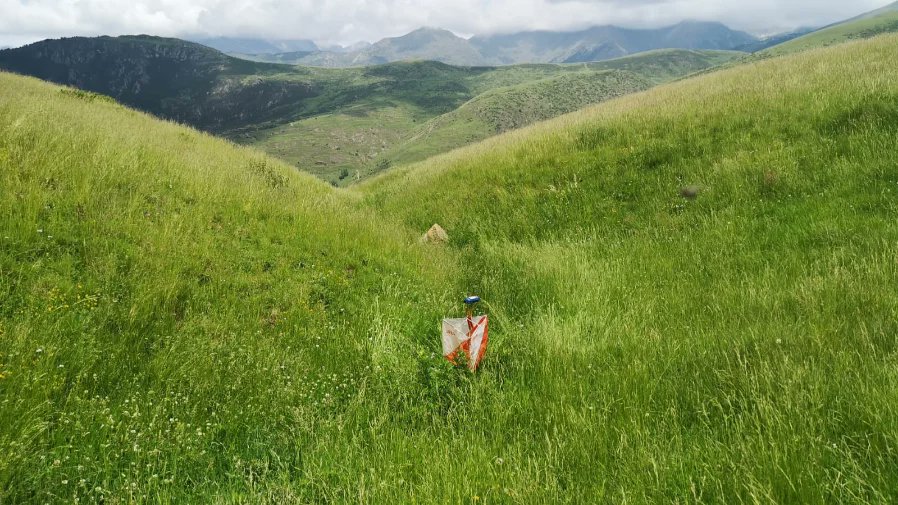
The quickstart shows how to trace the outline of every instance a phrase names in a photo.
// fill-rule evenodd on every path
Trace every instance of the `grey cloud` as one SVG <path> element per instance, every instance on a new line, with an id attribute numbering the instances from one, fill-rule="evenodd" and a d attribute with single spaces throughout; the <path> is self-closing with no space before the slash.
<path id="1" fill-rule="evenodd" d="M 309 38 L 325 44 L 375 40 L 388 36 L 397 36 L 422 26 L 444 27 L 461 35 L 484 34 L 537 29 L 577 29 L 596 24 L 614 24 L 636 27 L 650 27 L 674 23 L 685 19 L 718 20 L 736 28 L 759 33 L 773 32 L 803 26 L 822 25 L 886 5 L 890 0 L 790 0 L 719 0 L 381 0 L 0 0 L 0 45 L 15 45 L 42 38 L 77 35 L 148 33 L 169 36 L 197 35 L 281 38 Z"/>

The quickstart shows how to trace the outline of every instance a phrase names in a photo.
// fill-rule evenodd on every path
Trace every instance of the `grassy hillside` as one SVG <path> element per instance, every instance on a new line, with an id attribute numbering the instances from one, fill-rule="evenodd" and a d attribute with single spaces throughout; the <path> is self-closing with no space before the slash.
<path id="1" fill-rule="evenodd" d="M 630 72 L 614 71 L 584 71 L 514 86 L 494 89 L 481 94 L 457 109 L 427 122 L 399 145 L 383 154 L 383 158 L 399 164 L 422 160 L 440 153 L 540 121 L 556 117 L 608 99 L 650 88 L 649 82 Z"/>
<path id="2" fill-rule="evenodd" d="M 678 50 L 664 49 L 662 50 L 648 51 L 625 57 L 596 63 L 586 64 L 586 68 L 593 70 L 621 70 L 633 72 L 645 79 L 656 84 L 664 83 L 702 71 L 709 70 L 729 62 L 736 61 L 746 54 L 736 51 L 688 50 Z"/>
<path id="3" fill-rule="evenodd" d="M 428 120 L 449 112 L 486 91 L 580 71 L 623 67 L 655 82 L 662 82 L 733 59 L 736 53 L 717 51 L 658 51 L 611 62 L 586 66 L 528 65 L 513 67 L 455 67 L 442 63 L 423 61 L 346 69 L 319 69 L 243 61 L 191 42 L 148 36 L 53 39 L 0 53 L 0 68 L 111 96 L 122 103 L 220 135 L 243 144 L 251 144 L 303 170 L 336 184 L 347 184 L 394 163 L 387 152 L 404 143 Z M 413 37 L 388 41 L 398 49 L 419 47 L 415 40 L 433 35 L 437 41 L 455 40 L 450 32 L 422 31 Z M 427 153 L 463 145 L 441 143 L 421 147 Z"/>
<path id="4" fill-rule="evenodd" d="M 898 32 L 898 3 L 895 3 L 862 16 L 830 26 L 765 50 L 758 54 L 765 56 L 778 56 L 811 49 L 830 46 L 853 40 L 870 38 L 885 33 Z"/>
<path id="5" fill-rule="evenodd" d="M 344 83 L 333 79 L 333 89 L 341 89 L 353 73 L 382 75 L 383 93 L 369 89 L 352 93 L 355 100 L 325 113 L 268 128 L 246 129 L 237 136 L 238 141 L 250 144 L 335 184 L 345 185 L 398 164 L 417 160 L 477 141 L 508 128 L 502 117 L 517 117 L 528 98 L 540 97 L 539 102 L 547 105 L 526 113 L 530 117 L 513 120 L 516 127 L 552 117 L 645 86 L 635 81 L 665 82 L 725 63 L 743 55 L 737 52 L 713 51 L 663 50 L 597 63 L 570 65 L 527 65 L 473 68 L 453 67 L 431 62 L 397 63 L 364 70 L 325 70 L 320 73 L 340 72 Z M 433 104 L 448 104 L 443 113 L 435 113 L 436 108 L 424 109 L 407 99 L 415 88 L 433 97 Z M 590 78 L 610 69 L 626 70 L 636 77 L 617 81 L 617 89 L 608 89 L 608 80 Z M 492 118 L 482 122 L 471 104 L 487 104 Z M 451 102 L 449 93 L 438 94 L 441 89 L 457 90 Z M 569 87 L 559 85 L 566 82 L 574 83 Z"/>
<path id="6" fill-rule="evenodd" d="M 409 418 L 428 419 L 441 409 L 449 388 L 468 381 L 447 371 L 431 352 L 433 323 L 452 306 L 447 295 L 463 289 L 454 283 L 451 257 L 417 248 L 413 234 L 350 208 L 330 187 L 260 154 L 184 128 L 160 122 L 95 96 L 0 73 L 0 210 L 0 300 L 0 503 L 91 502 L 215 502 L 257 497 L 297 496 L 306 501 L 345 496 L 349 489 L 316 463 L 338 456 L 330 450 L 352 444 L 339 433 L 357 433 L 359 424 L 390 416 L 396 381 L 419 372 L 432 375 L 433 403 Z M 302 492 L 285 480 L 292 469 L 306 468 Z M 368 397 L 382 404 L 380 415 L 366 406 Z"/>
<path id="7" fill-rule="evenodd" d="M 505 321 L 501 349 L 513 349 L 514 356 L 494 356 L 463 416 L 469 444 L 477 448 L 459 467 L 490 467 L 488 475 L 455 486 L 496 501 L 779 503 L 891 503 L 898 497 L 898 401 L 893 393 L 898 383 L 898 303 L 893 285 L 898 274 L 898 155 L 892 147 L 898 134 L 897 37 L 890 36 L 738 68 L 633 95 L 387 174 L 355 190 L 371 209 L 398 217 L 415 230 L 435 221 L 446 227 L 471 282 Z M 435 467 L 453 464 L 453 457 L 429 458 Z M 699 192 L 694 201 L 680 195 L 691 185 Z"/>
<path id="8" fill-rule="evenodd" d="M 0 452 L 0 502 L 306 503 L 311 502 L 529 503 L 666 502 L 890 503 L 898 500 L 898 301 L 893 287 L 898 271 L 898 156 L 895 152 L 898 38 L 890 36 L 746 66 L 625 97 L 379 177 L 352 190 L 335 190 L 262 156 L 86 95 L 0 73 L 0 238 Z M 492 318 L 491 348 L 478 375 L 451 369 L 439 358 L 438 320 L 459 310 L 457 298 L 470 290 L 483 295 Z M 416 237 L 436 221 L 448 229 L 452 242 L 445 248 L 419 246 Z"/>

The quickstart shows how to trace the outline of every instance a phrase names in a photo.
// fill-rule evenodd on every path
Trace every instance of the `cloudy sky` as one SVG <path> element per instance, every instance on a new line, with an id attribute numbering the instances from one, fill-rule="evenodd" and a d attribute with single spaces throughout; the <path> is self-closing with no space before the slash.
<path id="1" fill-rule="evenodd" d="M 51 37 L 107 34 L 111 35 L 145 33 L 167 36 L 239 36 L 293 39 L 309 38 L 323 44 L 344 44 L 400 35 L 422 26 L 443 27 L 463 36 L 531 29 L 575 29 L 597 24 L 615 24 L 631 27 L 653 27 L 690 19 L 721 21 L 735 28 L 763 34 L 805 26 L 818 26 L 853 16 L 888 4 L 894 0 L 517 0 L 95 0 L 0 0 L 0 46 L 11 46 Z"/>

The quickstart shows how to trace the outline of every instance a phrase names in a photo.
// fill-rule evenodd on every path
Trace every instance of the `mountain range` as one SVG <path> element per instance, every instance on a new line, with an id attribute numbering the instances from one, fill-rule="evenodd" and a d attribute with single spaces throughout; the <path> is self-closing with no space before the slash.
<path id="1" fill-rule="evenodd" d="M 192 37 L 188 36 L 183 39 L 195 42 L 231 55 L 280 55 L 300 53 L 312 53 L 323 52 L 344 53 L 358 51 L 372 45 L 368 42 L 360 42 L 346 46 L 336 45 L 318 45 L 314 41 L 306 39 L 263 39 L 247 37 Z"/>
<path id="2" fill-rule="evenodd" d="M 311 51 L 307 49 L 294 50 L 291 54 L 269 52 L 229 51 L 221 45 L 213 46 L 225 52 L 253 60 L 324 67 L 342 67 L 367 66 L 405 60 L 431 60 L 461 66 L 484 66 L 529 63 L 575 63 L 606 60 L 649 50 L 668 48 L 689 49 L 730 50 L 758 42 L 759 38 L 744 32 L 733 30 L 718 22 L 685 21 L 672 26 L 655 29 L 633 29 L 614 26 L 599 26 L 573 32 L 545 31 L 530 31 L 499 35 L 476 36 L 466 40 L 447 30 L 436 28 L 422 28 L 399 37 L 387 38 L 361 48 L 335 51 Z"/>
<path id="3" fill-rule="evenodd" d="M 313 41 L 304 39 L 288 40 L 223 37 L 201 38 L 188 37 L 187 39 L 229 54 L 271 54 L 297 52 L 317 52 L 321 50 Z"/>
<path id="4" fill-rule="evenodd" d="M 801 36 L 807 30 L 760 39 L 716 23 L 686 22 L 658 30 L 634 30 L 615 27 L 597 27 L 577 32 L 532 32 L 465 39 L 445 30 L 427 28 L 373 44 L 322 52 L 311 40 L 206 39 L 207 43 L 235 49 L 297 50 L 263 55 L 270 63 L 231 56 L 199 43 L 146 36 L 51 39 L 15 49 L 0 51 L 0 69 L 26 74 L 108 96 L 124 104 L 258 148 L 338 185 L 376 173 L 393 164 L 407 164 L 502 132 L 718 66 L 813 48 L 898 30 L 897 3 L 884 9 Z M 688 49 L 645 50 L 657 46 L 682 46 Z M 566 63 L 508 65 L 515 61 Z M 739 48 L 746 52 L 689 47 Z M 353 68 L 315 68 L 308 63 L 313 60 L 323 66 Z M 303 59 L 308 66 L 284 65 Z"/>

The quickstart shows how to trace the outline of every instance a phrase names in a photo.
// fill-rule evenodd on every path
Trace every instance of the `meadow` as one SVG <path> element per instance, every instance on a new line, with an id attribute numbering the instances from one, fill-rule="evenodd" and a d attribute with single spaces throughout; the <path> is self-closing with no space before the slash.
<path id="1" fill-rule="evenodd" d="M 831 46 L 853 40 L 866 39 L 879 35 L 898 31 L 898 3 L 895 3 L 860 18 L 830 26 L 760 52 L 760 56 L 779 56 L 811 49 Z"/>
<path id="2" fill-rule="evenodd" d="M 412 165 L 397 167 L 349 189 L 338 189 L 255 151 L 137 113 L 102 98 L 0 73 L 0 439 L 0 503 L 602 503 L 889 503 L 898 501 L 898 227 L 898 69 L 898 36 L 881 37 L 744 65 L 623 97 Z M 492 322 L 490 349 L 477 375 L 454 368 L 440 358 L 439 319 L 460 313 L 462 296 L 479 293 Z M 417 238 L 435 222 L 449 230 L 446 247 L 420 245 Z"/>

